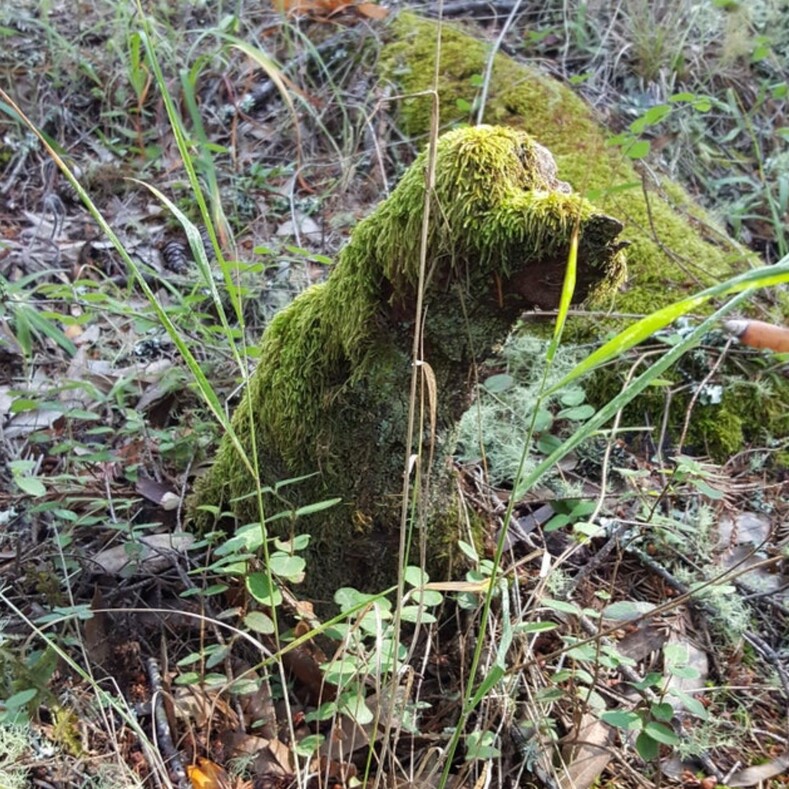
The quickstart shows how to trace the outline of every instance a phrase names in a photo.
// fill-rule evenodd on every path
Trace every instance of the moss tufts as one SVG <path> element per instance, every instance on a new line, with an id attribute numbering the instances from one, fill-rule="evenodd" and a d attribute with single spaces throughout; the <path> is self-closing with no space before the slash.
<path id="1" fill-rule="evenodd" d="M 341 585 L 380 589 L 395 578 L 402 469 L 406 456 L 419 451 L 428 458 L 434 445 L 429 434 L 418 447 L 405 446 L 427 157 L 420 155 L 389 198 L 358 225 L 327 282 L 310 289 L 275 317 L 261 340 L 260 365 L 252 377 L 248 394 L 233 416 L 233 427 L 251 456 L 253 431 L 263 486 L 317 472 L 316 476 L 265 498 L 267 516 L 330 497 L 341 497 L 340 505 L 317 516 L 291 523 L 289 528 L 312 533 L 307 591 L 326 598 Z M 428 270 L 425 288 L 424 360 L 434 376 L 436 423 L 450 429 L 468 404 L 474 365 L 503 339 L 525 306 L 554 307 L 558 302 L 571 236 L 577 225 L 580 232 L 577 300 L 617 286 L 624 274 L 624 258 L 615 239 L 622 225 L 598 211 L 556 178 L 556 168 L 550 153 L 522 131 L 486 126 L 451 131 L 438 140 L 435 183 L 427 241 Z M 208 516 L 193 507 L 210 504 L 231 510 L 241 524 L 258 520 L 255 485 L 229 440 L 223 440 L 211 471 L 197 483 L 192 512 L 199 528 L 209 527 Z M 431 499 L 430 510 L 451 511 L 452 484 L 445 471 L 444 454 L 436 452 Z M 457 518 L 430 524 L 431 556 L 442 556 L 457 539 Z M 280 519 L 271 528 L 287 531 Z"/>
<path id="2" fill-rule="evenodd" d="M 558 165 L 558 176 L 582 193 L 593 195 L 595 205 L 625 222 L 623 237 L 632 243 L 628 253 L 632 287 L 617 298 L 618 312 L 646 313 L 758 263 L 758 258 L 725 236 L 679 185 L 666 180 L 658 183 L 643 178 L 617 148 L 606 145 L 607 134 L 590 109 L 573 91 L 555 80 L 500 53 L 495 57 L 484 121 L 522 129 L 553 151 Z M 413 14 L 402 12 L 392 26 L 391 39 L 383 49 L 380 66 L 384 77 L 394 81 L 403 94 L 417 93 L 433 87 L 438 25 Z M 458 109 L 458 99 L 472 100 L 475 90 L 470 77 L 484 73 L 491 46 L 446 23 L 441 28 L 441 58 L 438 87 L 441 125 L 449 126 L 472 121 L 470 115 Z M 431 99 L 427 96 L 403 99 L 399 120 L 406 133 L 419 137 L 430 128 Z"/>
<path id="3" fill-rule="evenodd" d="M 631 242 L 628 251 L 629 283 L 622 293 L 598 289 L 596 305 L 622 313 L 646 314 L 762 262 L 729 238 L 679 184 L 642 175 L 618 148 L 606 145 L 608 134 L 596 120 L 590 108 L 566 86 L 500 53 L 494 59 L 484 120 L 524 130 L 552 150 L 558 165 L 557 177 L 591 197 L 600 209 L 615 215 L 626 224 L 621 237 Z M 474 121 L 470 114 L 458 108 L 472 104 L 477 90 L 471 77 L 484 74 L 491 45 L 466 34 L 460 27 L 441 25 L 441 60 L 437 73 L 441 125 L 448 127 Z M 390 41 L 384 46 L 380 62 L 383 76 L 396 83 L 401 94 L 415 94 L 435 86 L 438 24 L 405 12 L 392 23 Z M 705 447 L 719 458 L 728 455 L 739 441 L 758 435 L 758 421 L 748 417 L 749 399 L 728 403 L 717 420 L 711 405 L 709 418 L 692 427 L 701 452 Z M 400 123 L 408 134 L 418 137 L 428 131 L 432 106 L 430 97 L 411 97 L 400 103 Z M 609 318 L 601 328 L 597 319 L 582 317 L 567 322 L 565 341 L 588 341 L 621 325 Z M 647 413 L 652 424 L 661 423 L 663 402 L 647 391 L 627 410 L 640 426 Z M 594 395 L 594 391 L 612 395 L 603 372 L 599 381 L 588 384 L 593 402 L 599 405 L 607 401 Z M 672 423 L 681 425 L 685 415 L 680 397 L 672 405 Z M 782 393 L 766 398 L 771 408 L 781 404 Z M 528 330 L 540 334 L 541 325 L 530 323 Z M 778 300 L 786 314 L 786 298 Z"/>

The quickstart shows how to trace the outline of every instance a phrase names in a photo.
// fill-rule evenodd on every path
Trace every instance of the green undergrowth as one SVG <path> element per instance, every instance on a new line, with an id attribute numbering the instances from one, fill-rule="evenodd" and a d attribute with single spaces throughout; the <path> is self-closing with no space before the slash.
<path id="1" fill-rule="evenodd" d="M 789 458 L 785 439 L 789 432 L 789 415 L 783 405 L 789 396 L 789 388 L 778 363 L 759 353 L 733 348 L 719 360 L 723 345 L 717 337 L 718 347 L 702 347 L 691 353 L 624 410 L 624 425 L 639 425 L 652 430 L 655 444 L 663 443 L 663 450 L 677 450 L 710 457 L 717 462 L 724 463 L 745 446 L 761 448 L 768 452 L 773 467 L 785 467 Z M 598 370 L 586 383 L 588 397 L 593 401 L 609 399 L 623 388 L 627 376 L 623 364 Z M 660 421 L 667 414 L 665 425 Z"/>
<path id="2" fill-rule="evenodd" d="M 595 411 L 587 402 L 582 386 L 572 384 L 548 397 L 542 397 L 543 391 L 556 385 L 581 361 L 583 352 L 579 347 L 562 346 L 550 366 L 545 369 L 549 342 L 527 334 L 511 337 L 500 352 L 501 360 L 506 363 L 506 372 L 495 373 L 483 379 L 475 402 L 463 416 L 458 426 L 456 455 L 461 462 L 484 462 L 489 480 L 494 484 L 508 483 L 515 479 L 524 454 L 523 442 L 534 418 L 533 438 L 524 463 L 523 473 L 529 473 L 555 445 L 552 437 L 591 415 Z M 542 482 L 552 485 L 557 479 L 552 473 Z"/>
<path id="3" fill-rule="evenodd" d="M 718 360 L 725 342 L 719 333 L 708 343 L 690 353 L 623 410 L 623 425 L 651 431 L 653 446 L 660 445 L 663 454 L 685 453 L 708 456 L 723 464 L 745 445 L 764 448 L 768 468 L 785 466 L 789 456 L 783 437 L 789 435 L 789 415 L 780 404 L 786 387 L 778 365 L 769 365 L 761 354 L 733 349 Z M 533 470 L 556 446 L 595 412 L 592 403 L 611 401 L 626 385 L 625 359 L 635 363 L 637 356 L 624 357 L 621 364 L 604 367 L 541 399 L 547 342 L 529 334 L 514 335 L 499 354 L 507 370 L 483 378 L 475 403 L 459 421 L 456 455 L 461 462 L 484 462 L 489 480 L 498 486 L 514 480 L 524 452 L 524 438 L 534 418 L 534 430 L 524 467 L 525 474 Z M 586 353 L 584 346 L 568 345 L 561 347 L 545 377 L 545 386 L 551 390 Z M 562 498 L 578 495 L 556 470 L 542 478 L 542 484 Z M 579 457 L 596 456 L 594 438 L 579 450 Z M 660 440 L 664 425 L 652 421 L 653 415 L 668 413 L 667 435 Z M 661 340 L 669 343 L 678 336 L 677 332 L 663 332 Z M 642 359 L 646 363 L 660 353 L 659 348 Z M 709 369 L 716 367 L 717 373 L 709 378 Z"/>

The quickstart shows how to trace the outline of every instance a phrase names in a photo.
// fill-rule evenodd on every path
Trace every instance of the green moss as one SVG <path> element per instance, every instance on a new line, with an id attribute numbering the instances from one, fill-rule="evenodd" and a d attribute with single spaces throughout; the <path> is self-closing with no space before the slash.
<path id="1" fill-rule="evenodd" d="M 669 448 L 675 448 L 685 428 L 688 409 L 693 405 L 693 411 L 684 440 L 683 451 L 708 456 L 718 463 L 726 462 L 746 445 L 771 446 L 776 440 L 789 435 L 789 412 L 781 405 L 789 401 L 789 380 L 767 377 L 759 358 L 747 355 L 728 355 L 719 369 L 715 379 L 723 389 L 721 403 L 704 403 L 701 397 L 692 403 L 695 386 L 692 382 L 700 383 L 714 361 L 705 355 L 703 360 L 686 357 L 666 378 L 672 381 L 667 439 Z M 668 402 L 667 387 L 649 388 L 624 410 L 624 424 L 648 426 L 659 430 Z M 606 402 L 620 392 L 625 380 L 625 371 L 612 367 L 597 372 L 585 385 L 588 398 L 595 402 Z M 659 437 L 655 431 L 652 441 L 657 441 Z"/>
<path id="2" fill-rule="evenodd" d="M 727 386 L 723 399 L 723 405 L 741 418 L 744 433 L 748 441 L 753 442 L 760 441 L 766 444 L 777 439 L 783 439 L 789 435 L 789 410 L 785 407 L 789 400 L 789 381 L 783 375 L 774 375 L 769 377 L 751 361 L 747 367 L 751 367 L 750 375 L 733 381 Z M 743 365 L 740 363 L 738 372 L 742 375 Z"/>
<path id="3" fill-rule="evenodd" d="M 789 381 L 782 379 L 768 382 L 752 362 L 738 360 L 736 364 L 725 364 L 719 380 L 725 381 L 723 398 L 721 404 L 697 406 L 689 427 L 687 442 L 706 453 L 718 462 L 725 462 L 745 445 L 768 446 L 789 435 L 789 413 L 782 404 L 789 402 Z M 751 378 L 742 378 L 743 366 L 751 368 Z"/>
<path id="4" fill-rule="evenodd" d="M 686 439 L 686 446 L 691 447 L 695 454 L 706 454 L 714 460 L 722 463 L 728 460 L 743 446 L 744 438 L 742 419 L 724 406 L 712 405 L 702 405 L 696 407 L 689 423 Z"/>
<path id="5" fill-rule="evenodd" d="M 628 256 L 629 282 L 615 299 L 600 300 L 601 306 L 622 313 L 645 314 L 760 263 L 759 258 L 733 241 L 681 186 L 667 179 L 644 178 L 618 148 L 607 145 L 608 132 L 597 121 L 591 109 L 565 85 L 502 54 L 495 55 L 484 116 L 485 120 L 524 130 L 553 151 L 558 165 L 558 175 L 575 189 L 590 196 L 599 208 L 616 216 L 626 224 L 622 236 L 629 241 Z M 475 77 L 484 74 L 492 45 L 464 32 L 460 27 L 441 25 L 440 63 L 437 72 L 441 126 L 448 127 L 475 121 L 468 108 L 479 96 Z M 395 20 L 380 59 L 382 75 L 396 84 L 399 92 L 409 96 L 434 87 L 438 24 L 404 12 Z M 728 404 L 720 419 L 698 413 L 701 424 L 692 425 L 695 440 L 719 457 L 727 455 L 738 442 L 756 435 L 758 421 L 749 418 L 745 399 Z M 429 129 L 433 102 L 428 96 L 402 99 L 399 116 L 403 129 L 411 136 L 424 135 Z M 565 341 L 587 341 L 621 327 L 621 322 L 581 317 L 567 322 Z M 642 394 L 628 410 L 634 425 L 642 425 L 647 414 L 653 425 L 662 422 L 663 399 L 650 392 Z M 672 404 L 672 424 L 683 422 L 682 397 Z M 610 395 L 605 373 L 589 388 Z M 546 329 L 531 321 L 527 330 L 539 333 Z M 781 406 L 777 392 L 769 407 Z M 599 406 L 607 400 L 593 396 L 589 398 Z M 786 298 L 780 305 L 789 310 Z"/>
<path id="6" fill-rule="evenodd" d="M 310 289 L 275 317 L 261 340 L 259 366 L 232 423 L 248 457 L 256 458 L 263 486 L 311 474 L 318 475 L 264 497 L 266 516 L 335 496 L 343 503 L 313 518 L 272 523 L 281 535 L 291 529 L 312 533 L 307 592 L 326 599 L 341 585 L 380 590 L 395 578 L 403 463 L 406 456 L 437 457 L 433 468 L 423 468 L 418 479 L 432 478 L 429 496 L 420 503 L 427 511 L 429 554 L 439 560 L 461 535 L 456 518 L 430 519 L 436 511 L 451 512 L 454 487 L 445 470 L 445 445 L 426 428 L 414 448 L 405 443 L 419 274 L 427 156 L 421 154 L 389 198 L 358 225 L 327 282 Z M 623 255 L 614 240 L 622 226 L 557 181 L 555 164 L 548 151 L 518 130 L 484 126 L 456 130 L 443 136 L 437 146 L 435 187 L 426 239 L 425 325 L 422 349 L 428 402 L 441 429 L 451 428 L 467 407 L 474 366 L 505 336 L 525 307 L 557 305 L 573 229 L 580 223 L 577 299 L 615 288 L 624 275 Z M 208 515 L 193 508 L 205 504 L 229 509 L 241 524 L 259 520 L 254 480 L 229 439 L 224 439 L 209 473 L 197 483 L 192 512 L 199 528 L 209 527 Z"/>
<path id="7" fill-rule="evenodd" d="M 590 108 L 569 89 L 554 79 L 499 53 L 495 58 L 484 117 L 485 122 L 502 124 L 526 131 L 554 152 L 560 177 L 581 193 L 593 195 L 597 207 L 623 220 L 626 226 L 622 236 L 633 244 L 628 251 L 631 279 L 628 289 L 617 298 L 616 309 L 621 312 L 646 313 L 758 263 L 758 259 L 725 236 L 717 227 L 705 225 L 710 220 L 677 184 L 665 180 L 657 184 L 643 178 L 617 148 L 606 145 L 608 134 L 596 120 Z M 433 87 L 438 25 L 411 14 L 400 14 L 392 27 L 391 41 L 384 46 L 380 62 L 383 76 L 395 82 L 402 94 L 413 94 Z M 444 127 L 473 121 L 469 113 L 458 109 L 458 98 L 470 103 L 476 95 L 470 78 L 484 73 L 491 45 L 446 24 L 442 26 L 438 91 L 441 123 Z M 399 119 L 404 130 L 413 137 L 425 134 L 430 127 L 431 100 L 428 96 L 403 99 Z"/>

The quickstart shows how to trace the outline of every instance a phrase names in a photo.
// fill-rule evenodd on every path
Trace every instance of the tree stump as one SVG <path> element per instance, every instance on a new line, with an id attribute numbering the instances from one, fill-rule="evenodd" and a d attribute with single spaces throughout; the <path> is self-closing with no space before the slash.
<path id="1" fill-rule="evenodd" d="M 557 178 L 553 156 L 525 133 L 501 127 L 481 126 L 448 131 L 437 143 L 435 188 L 431 200 L 420 364 L 425 372 L 425 407 L 433 416 L 409 448 L 406 441 L 428 153 L 420 154 L 391 195 L 357 226 L 327 281 L 309 289 L 275 317 L 262 336 L 259 365 L 231 422 L 249 457 L 255 449 L 261 485 L 271 490 L 262 497 L 269 534 L 284 537 L 309 532 L 305 592 L 324 602 L 342 585 L 377 592 L 395 581 L 405 456 L 420 455 L 423 468 L 413 478 L 427 516 L 419 520 L 425 532 L 429 569 L 444 576 L 459 535 L 455 487 L 448 461 L 454 425 L 470 403 L 476 367 L 506 335 L 521 313 L 531 307 L 557 307 L 574 229 L 580 233 L 575 302 L 613 292 L 625 276 L 624 256 L 616 239 L 622 224 L 598 211 Z M 237 526 L 260 521 L 255 481 L 228 437 L 223 438 L 212 467 L 197 483 L 190 510 L 199 530 L 212 528 L 214 516 L 196 508 L 208 504 L 234 514 Z M 334 507 L 306 517 L 281 517 L 302 506 L 335 497 L 342 501 Z M 303 477 L 301 481 L 272 490 L 276 483 Z"/>

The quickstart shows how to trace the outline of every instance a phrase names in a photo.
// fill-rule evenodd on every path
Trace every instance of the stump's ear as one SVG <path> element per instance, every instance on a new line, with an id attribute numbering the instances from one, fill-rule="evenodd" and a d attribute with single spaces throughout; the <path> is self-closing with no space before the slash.
<path id="1" fill-rule="evenodd" d="M 580 240 L 582 254 L 596 258 L 601 257 L 610 260 L 619 252 L 629 246 L 630 242 L 621 240 L 614 241 L 624 228 L 623 224 L 615 218 L 601 214 L 597 214 L 590 217 L 583 224 L 581 242 Z"/>
<path id="2" fill-rule="evenodd" d="M 622 231 L 624 227 L 620 221 L 612 217 L 601 214 L 591 216 L 584 224 L 583 229 L 584 238 L 589 240 L 590 243 L 602 248 L 609 245 Z"/>

